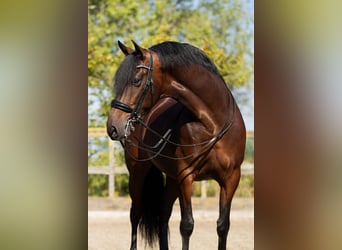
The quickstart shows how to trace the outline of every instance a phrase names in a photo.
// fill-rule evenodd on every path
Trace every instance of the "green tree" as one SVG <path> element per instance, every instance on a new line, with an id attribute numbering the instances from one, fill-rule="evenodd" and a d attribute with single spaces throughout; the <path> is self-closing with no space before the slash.
<path id="1" fill-rule="evenodd" d="M 202 0 L 198 1 L 180 0 L 156 0 L 152 1 L 134 0 L 88 0 L 88 59 L 89 121 L 88 126 L 104 126 L 109 108 L 109 102 L 112 97 L 112 78 L 119 64 L 124 59 L 117 46 L 117 39 L 129 44 L 131 38 L 143 46 L 148 47 L 166 40 L 170 40 L 190 43 L 204 50 L 217 66 L 228 85 L 234 92 L 235 88 L 245 86 L 250 87 L 253 65 L 252 60 L 248 59 L 252 52 L 248 49 L 253 33 L 246 28 L 248 22 L 252 22 L 252 18 L 244 11 L 240 2 L 235 0 Z"/>
<path id="2" fill-rule="evenodd" d="M 243 159 L 247 162 L 254 162 L 254 137 L 252 138 L 247 138 L 246 143 L 245 154 L 245 158 Z"/>

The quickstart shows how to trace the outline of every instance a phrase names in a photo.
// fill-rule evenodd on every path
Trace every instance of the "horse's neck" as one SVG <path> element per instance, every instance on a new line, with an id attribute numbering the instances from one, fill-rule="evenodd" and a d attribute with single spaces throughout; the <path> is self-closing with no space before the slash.
<path id="1" fill-rule="evenodd" d="M 215 134 L 221 129 L 228 111 L 229 91 L 219 77 L 209 72 L 204 72 L 200 73 L 189 70 L 188 72 L 184 72 L 181 76 L 174 77 L 170 84 L 166 94 L 170 95 L 178 100 L 190 110 L 203 124 L 207 128 L 208 132 Z"/>

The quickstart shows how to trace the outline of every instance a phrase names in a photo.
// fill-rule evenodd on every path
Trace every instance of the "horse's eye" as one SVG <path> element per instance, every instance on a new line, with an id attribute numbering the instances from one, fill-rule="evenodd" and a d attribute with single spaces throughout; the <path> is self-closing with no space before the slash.
<path id="1" fill-rule="evenodd" d="M 133 85 L 135 86 L 139 86 L 141 83 L 141 81 L 142 79 L 138 77 L 135 77 L 133 81 Z"/>

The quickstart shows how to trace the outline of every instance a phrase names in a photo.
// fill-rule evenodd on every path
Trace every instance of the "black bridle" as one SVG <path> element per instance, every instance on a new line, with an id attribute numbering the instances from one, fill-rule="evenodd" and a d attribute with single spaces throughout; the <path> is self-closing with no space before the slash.
<path id="1" fill-rule="evenodd" d="M 150 86 L 151 88 L 151 93 L 153 96 L 153 82 L 152 78 L 153 62 L 153 58 L 151 53 L 149 51 L 150 57 L 150 62 L 149 66 L 141 65 L 136 66 L 137 69 L 142 68 L 147 69 L 148 71 L 147 80 L 144 87 L 142 92 L 139 97 L 137 105 L 132 109 L 130 106 L 115 99 L 111 101 L 111 107 L 114 108 L 118 109 L 127 113 L 131 113 L 131 117 L 138 117 L 139 115 L 139 110 L 140 110 L 145 97 Z"/>
<path id="2" fill-rule="evenodd" d="M 153 96 L 154 92 L 152 75 L 153 65 L 153 59 L 152 55 L 150 51 L 148 51 L 150 56 L 150 61 L 149 66 L 143 65 L 137 65 L 136 68 L 138 69 L 143 68 L 148 70 L 148 73 L 146 82 L 140 95 L 137 103 L 135 107 L 133 108 L 132 108 L 128 105 L 115 99 L 111 101 L 111 107 L 114 108 L 118 109 L 122 111 L 130 114 L 129 118 L 128 118 L 125 130 L 125 138 L 127 138 L 128 130 L 132 128 L 132 123 L 134 122 L 135 123 L 139 122 L 142 115 L 139 112 L 141 108 L 142 104 L 149 89 L 151 86 L 151 108 L 153 105 Z"/>

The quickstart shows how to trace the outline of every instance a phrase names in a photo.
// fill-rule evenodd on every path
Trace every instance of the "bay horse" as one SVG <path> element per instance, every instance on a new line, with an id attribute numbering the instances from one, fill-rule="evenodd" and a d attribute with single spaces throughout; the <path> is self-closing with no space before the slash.
<path id="1" fill-rule="evenodd" d="M 219 217 L 217 221 L 218 249 L 225 250 L 230 223 L 230 211 L 232 199 L 240 179 L 241 166 L 244 156 L 246 133 L 244 122 L 237 104 L 221 75 L 214 64 L 203 51 L 191 45 L 177 42 L 164 42 L 146 49 L 141 47 L 133 41 L 134 49 L 128 47 L 119 41 L 119 47 L 125 56 L 114 77 L 114 90 L 116 97 L 112 100 L 107 122 L 107 133 L 111 139 L 120 141 L 124 149 L 126 162 L 129 172 L 129 190 L 132 201 L 130 216 L 132 229 L 131 236 L 131 250 L 137 248 L 137 230 L 138 226 L 150 247 L 158 240 L 160 249 L 168 249 L 168 224 L 174 202 L 178 197 L 181 211 L 180 231 L 182 238 L 182 250 L 189 250 L 189 242 L 194 226 L 191 201 L 193 181 L 215 179 L 220 186 Z M 162 172 L 166 177 L 164 181 Z"/>

